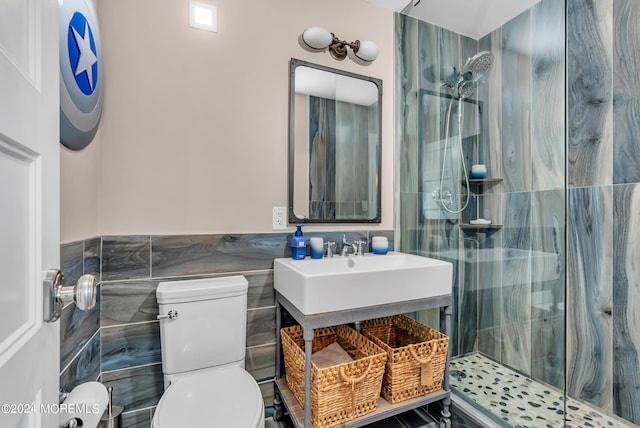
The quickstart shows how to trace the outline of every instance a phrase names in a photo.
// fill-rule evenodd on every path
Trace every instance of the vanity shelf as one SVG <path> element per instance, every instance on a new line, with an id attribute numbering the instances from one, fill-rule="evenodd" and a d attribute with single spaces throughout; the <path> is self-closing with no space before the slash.
<path id="1" fill-rule="evenodd" d="M 440 308 L 446 336 L 450 336 L 450 323 L 452 298 L 451 294 L 407 301 L 308 315 L 302 314 L 299 309 L 280 293 L 276 291 L 276 369 L 274 409 L 274 420 L 283 416 L 283 406 L 287 409 L 295 428 L 309 428 L 313 427 L 310 421 L 310 410 L 305 411 L 296 399 L 286 383 L 281 362 L 281 342 L 280 333 L 282 307 L 303 327 L 305 341 L 305 358 L 308 363 L 311 361 L 311 344 L 315 329 L 343 324 L 355 323 L 357 329 L 361 321 L 376 318 L 419 311 L 427 309 Z M 380 396 L 377 410 L 370 412 L 339 427 L 361 427 L 434 402 L 441 401 L 443 405 L 441 427 L 451 427 L 450 414 L 449 368 L 447 359 L 441 390 L 392 405 Z M 311 366 L 305 363 L 305 402 L 311 395 Z"/>
<path id="2" fill-rule="evenodd" d="M 364 426 L 425 405 L 448 398 L 449 398 L 449 391 L 441 390 L 429 394 L 404 401 L 393 405 L 380 396 L 378 402 L 378 406 L 376 410 L 340 426 L 352 428 Z M 289 411 L 290 416 L 296 428 L 302 428 L 304 425 L 304 413 L 302 408 L 289 388 L 284 377 L 276 380 L 276 385 L 281 395 L 282 401 Z"/>
<path id="3" fill-rule="evenodd" d="M 469 183 L 470 191 L 476 194 L 480 194 L 484 192 L 485 189 L 492 187 L 502 182 L 504 180 L 501 178 L 487 178 L 483 179 L 468 179 Z M 461 182 L 463 186 L 466 186 L 466 180 L 462 179 Z"/>

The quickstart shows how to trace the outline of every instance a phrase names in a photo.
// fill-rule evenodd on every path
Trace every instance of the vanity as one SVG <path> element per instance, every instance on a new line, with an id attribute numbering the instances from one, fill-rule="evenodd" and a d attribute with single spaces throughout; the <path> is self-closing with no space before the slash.
<path id="1" fill-rule="evenodd" d="M 448 262 L 397 252 L 391 252 L 386 255 L 337 256 L 332 258 L 296 260 L 282 258 L 274 260 L 274 285 L 276 297 L 276 374 L 274 408 L 274 419 L 281 420 L 285 407 L 297 428 L 311 428 L 311 370 L 312 340 L 316 329 L 344 324 L 354 323 L 358 331 L 360 321 L 436 308 L 440 308 L 445 335 L 450 335 L 452 265 Z M 286 382 L 281 362 L 282 352 L 280 333 L 283 308 L 303 327 L 305 359 L 304 407 L 300 406 Z M 349 427 L 361 427 L 440 400 L 443 406 L 441 427 L 450 427 L 450 399 L 447 357 L 442 389 L 429 394 L 393 404 L 380 397 L 376 410 L 340 426 Z"/>
<path id="2" fill-rule="evenodd" d="M 439 308 L 445 335 L 450 336 L 452 263 L 398 252 L 383 255 L 372 254 L 341 256 L 299 260 L 280 258 L 274 260 L 274 283 L 276 302 L 276 375 L 273 419 L 280 420 L 286 408 L 296 428 L 311 428 L 311 361 L 314 333 L 317 329 L 353 323 L 359 332 L 361 321 Z M 381 223 L 381 157 L 382 81 L 376 78 L 348 72 L 292 58 L 290 62 L 289 107 L 289 220 L 290 224 L 327 223 Z M 283 307 L 303 329 L 304 349 L 304 406 L 300 405 L 287 383 L 283 372 L 281 335 Z M 394 404 L 379 397 L 377 409 L 339 426 L 352 427 L 364 426 L 440 400 L 443 406 L 441 426 L 450 427 L 450 399 L 447 358 L 441 390 Z"/>

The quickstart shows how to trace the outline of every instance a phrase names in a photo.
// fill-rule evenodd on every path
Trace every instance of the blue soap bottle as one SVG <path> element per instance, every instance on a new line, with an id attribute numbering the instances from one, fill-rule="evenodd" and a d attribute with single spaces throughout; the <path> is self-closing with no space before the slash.
<path id="1" fill-rule="evenodd" d="M 296 225 L 297 229 L 294 235 L 291 240 L 291 255 L 292 259 L 297 260 L 301 260 L 305 259 L 306 255 L 306 239 L 303 235 L 302 230 L 301 231 L 303 225 Z"/>

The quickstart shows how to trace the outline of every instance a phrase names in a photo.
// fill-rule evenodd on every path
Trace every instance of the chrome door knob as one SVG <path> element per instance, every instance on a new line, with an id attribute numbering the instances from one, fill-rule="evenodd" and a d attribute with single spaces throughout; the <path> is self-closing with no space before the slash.
<path id="1" fill-rule="evenodd" d="M 54 322 L 59 318 L 66 303 L 74 302 L 80 310 L 87 311 L 93 308 L 96 303 L 96 297 L 97 287 L 99 280 L 97 276 L 90 274 L 82 275 L 78 280 L 77 284 L 70 286 L 64 286 L 64 277 L 61 271 L 57 269 L 51 269 L 46 272 L 43 283 L 44 291 L 44 320 L 47 322 Z"/>

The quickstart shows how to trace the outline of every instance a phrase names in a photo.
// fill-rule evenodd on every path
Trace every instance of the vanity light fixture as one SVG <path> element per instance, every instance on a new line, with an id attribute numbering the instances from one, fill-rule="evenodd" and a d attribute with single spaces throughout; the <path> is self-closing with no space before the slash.
<path id="1" fill-rule="evenodd" d="M 374 42 L 365 40 L 356 40 L 353 42 L 348 42 L 341 40 L 332 33 L 325 29 L 320 27 L 310 27 L 303 32 L 301 37 L 304 45 L 313 51 L 323 51 L 328 48 L 332 56 L 338 60 L 343 60 L 347 55 L 349 47 L 356 58 L 367 63 L 373 62 L 377 57 L 379 51 L 378 47 Z"/>

